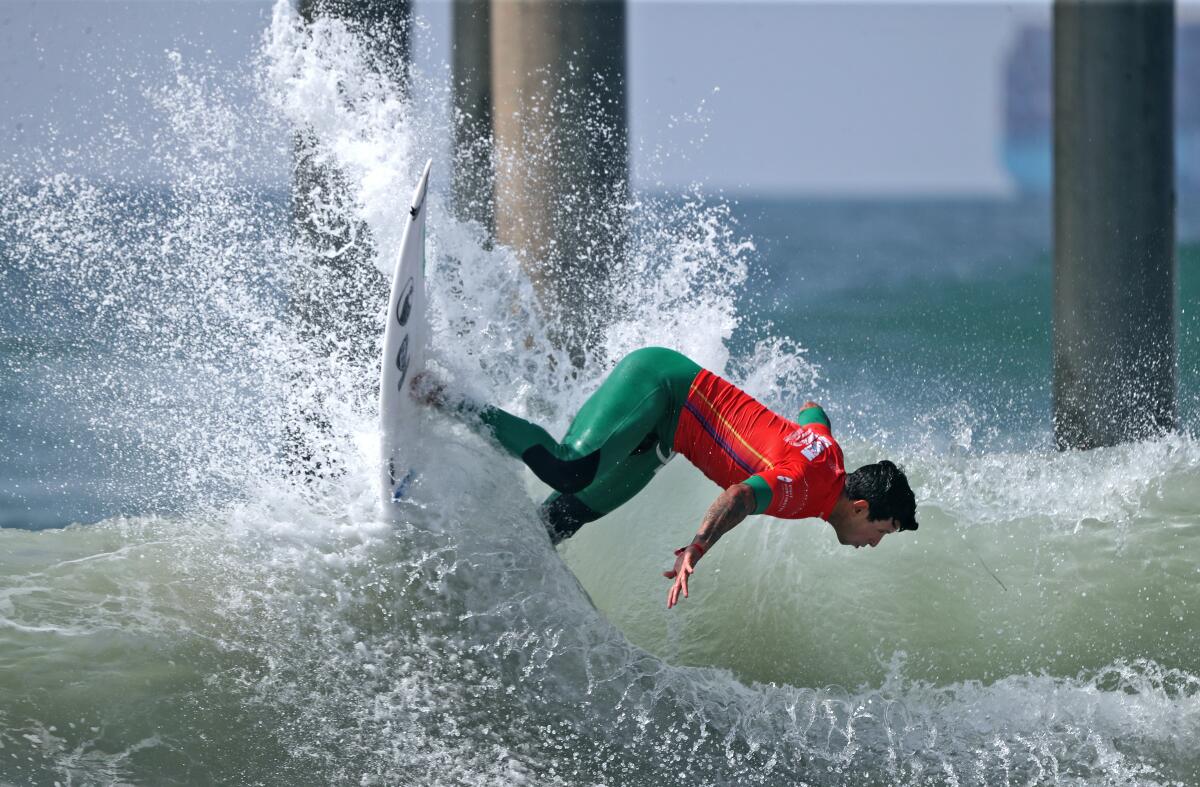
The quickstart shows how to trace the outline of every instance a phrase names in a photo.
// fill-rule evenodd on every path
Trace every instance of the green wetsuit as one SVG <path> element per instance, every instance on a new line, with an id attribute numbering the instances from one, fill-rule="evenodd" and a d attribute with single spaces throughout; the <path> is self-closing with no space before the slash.
<path id="1" fill-rule="evenodd" d="M 656 472 L 671 458 L 676 428 L 690 387 L 701 367 L 685 356 L 667 348 L 649 347 L 634 351 L 621 360 L 576 415 L 562 441 L 555 441 L 543 428 L 495 407 L 486 407 L 478 414 L 504 449 L 527 464 L 538 477 L 556 490 L 541 506 L 541 513 L 554 543 L 573 535 L 583 524 L 599 518 L 626 502 L 647 485 Z"/>

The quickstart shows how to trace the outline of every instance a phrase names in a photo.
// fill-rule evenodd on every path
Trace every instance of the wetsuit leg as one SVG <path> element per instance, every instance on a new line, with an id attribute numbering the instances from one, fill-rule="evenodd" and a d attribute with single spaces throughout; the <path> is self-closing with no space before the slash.
<path id="1" fill-rule="evenodd" d="M 579 411 L 562 442 L 556 441 L 542 428 L 494 407 L 486 407 L 479 416 L 507 451 L 523 460 L 539 478 L 564 495 L 578 493 L 606 474 L 646 443 L 649 435 L 656 434 L 669 450 L 688 385 L 701 368 L 679 353 L 661 348 L 643 348 L 625 357 Z"/>
<path id="2" fill-rule="evenodd" d="M 664 464 L 657 450 L 651 450 L 629 456 L 583 490 L 576 494 L 553 493 L 541 504 L 540 513 L 553 543 L 557 543 L 573 535 L 582 525 L 600 518 L 629 500 L 645 487 Z"/>

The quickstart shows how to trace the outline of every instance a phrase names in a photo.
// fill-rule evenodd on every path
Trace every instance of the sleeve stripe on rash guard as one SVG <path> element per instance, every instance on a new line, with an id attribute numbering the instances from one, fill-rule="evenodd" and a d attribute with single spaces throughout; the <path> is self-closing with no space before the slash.
<path id="1" fill-rule="evenodd" d="M 736 464 L 748 473 L 752 474 L 756 472 L 755 468 L 750 465 L 748 461 L 738 454 L 730 444 L 719 436 L 716 430 L 711 424 L 690 401 L 684 403 L 685 409 L 693 415 L 704 430 L 718 445 L 726 451 Z"/>
<path id="2" fill-rule="evenodd" d="M 796 420 L 797 425 L 805 425 L 815 423 L 823 424 L 826 428 L 831 429 L 831 424 L 824 410 L 818 405 L 813 405 L 801 410 Z"/>
<path id="3" fill-rule="evenodd" d="M 771 469 L 774 465 L 754 448 L 721 414 L 714 404 L 693 384 L 692 392 L 701 399 L 708 407 L 712 413 L 740 442 L 751 453 L 760 461 L 764 469 Z M 690 402 L 684 406 L 693 411 L 707 431 L 716 439 L 715 430 L 695 411 Z M 737 460 L 737 455 L 731 447 L 718 440 L 727 451 Z M 738 464 L 751 473 L 756 472 L 754 468 L 739 460 Z"/>
<path id="4" fill-rule="evenodd" d="M 754 514 L 763 514 L 770 506 L 773 496 L 772 490 L 766 480 L 758 475 L 754 475 L 742 482 L 750 486 L 754 493 L 756 505 Z"/>

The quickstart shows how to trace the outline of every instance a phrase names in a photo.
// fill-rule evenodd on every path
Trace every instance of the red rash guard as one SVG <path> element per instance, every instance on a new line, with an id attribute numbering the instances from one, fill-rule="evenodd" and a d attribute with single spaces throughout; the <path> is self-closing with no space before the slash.
<path id="1" fill-rule="evenodd" d="M 674 448 L 722 488 L 745 482 L 755 490 L 757 512 L 781 518 L 828 518 L 845 484 L 843 453 L 831 434 L 827 419 L 818 406 L 802 410 L 801 424 L 782 418 L 741 390 L 707 370 L 702 370 L 692 383 L 675 433 Z"/>

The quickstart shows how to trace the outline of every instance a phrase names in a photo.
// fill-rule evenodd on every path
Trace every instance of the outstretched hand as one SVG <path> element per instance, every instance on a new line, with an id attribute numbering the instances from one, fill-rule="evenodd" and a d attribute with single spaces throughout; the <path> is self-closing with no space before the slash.
<path id="1" fill-rule="evenodd" d="M 695 571 L 695 565 L 701 554 L 694 544 L 689 544 L 688 546 L 675 550 L 676 560 L 672 570 L 664 572 L 664 577 L 675 580 L 668 593 L 667 604 L 668 610 L 678 603 L 681 590 L 684 597 L 688 597 L 688 576 Z"/>
<path id="2" fill-rule="evenodd" d="M 410 383 L 410 393 L 420 403 L 440 409 L 445 407 L 447 403 L 446 385 L 428 370 L 423 370 L 414 376 Z"/>

